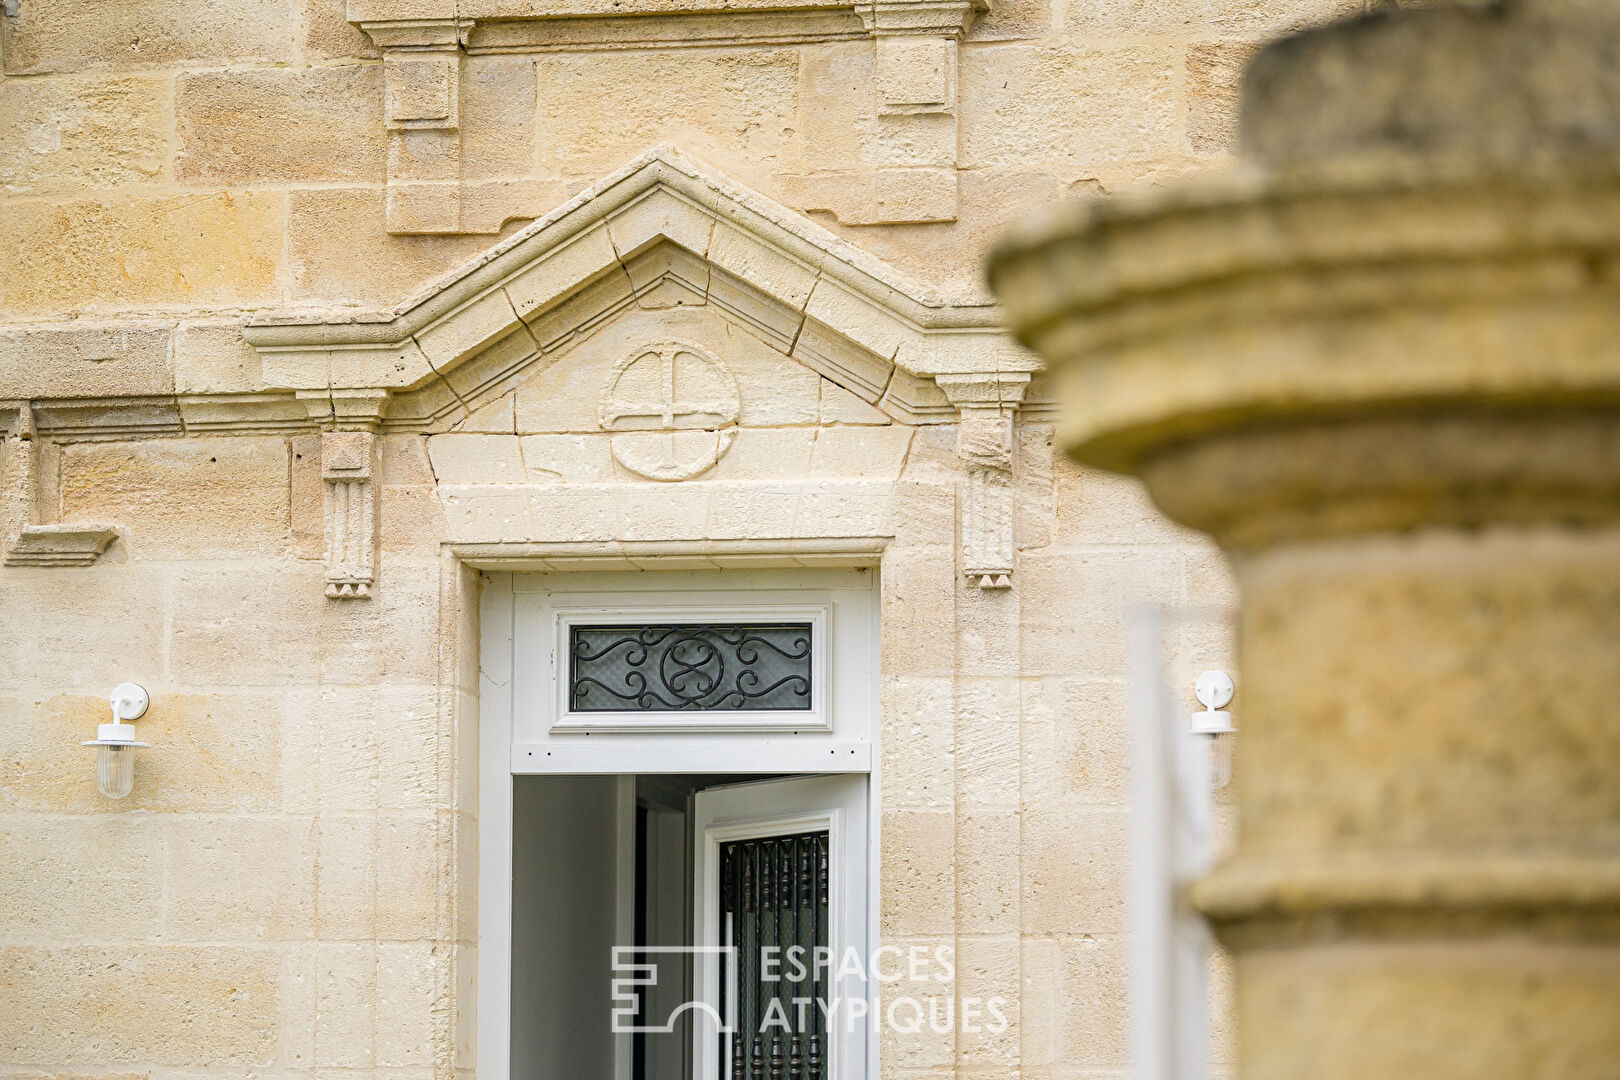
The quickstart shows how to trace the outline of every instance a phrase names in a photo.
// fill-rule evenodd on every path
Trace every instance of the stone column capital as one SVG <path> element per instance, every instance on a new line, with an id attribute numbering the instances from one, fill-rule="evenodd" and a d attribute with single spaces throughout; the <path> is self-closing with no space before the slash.
<path id="1" fill-rule="evenodd" d="M 1233 954 L 1243 1078 L 1476 1080 L 1543 1073 L 1597 1077 L 1613 1071 L 1620 997 L 1620 732 L 1613 720 L 1620 673 L 1620 99 L 1620 10 L 1600 0 L 1507 0 L 1385 11 L 1283 40 L 1260 53 L 1246 74 L 1242 126 L 1247 169 L 1229 182 L 1064 210 L 999 250 L 990 277 L 1020 338 L 1047 358 L 1065 412 L 1058 438 L 1079 461 L 1138 476 L 1168 515 L 1209 533 L 1231 553 L 1240 585 L 1241 747 L 1235 772 L 1238 848 L 1192 892 Z"/>

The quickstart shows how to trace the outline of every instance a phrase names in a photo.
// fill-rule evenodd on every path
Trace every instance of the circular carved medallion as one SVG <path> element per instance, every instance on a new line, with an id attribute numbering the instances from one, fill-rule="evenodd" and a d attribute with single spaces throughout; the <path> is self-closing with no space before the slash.
<path id="1" fill-rule="evenodd" d="M 613 433 L 610 442 L 614 458 L 629 471 L 650 479 L 678 482 L 709 470 L 731 446 L 740 409 L 740 394 L 734 377 L 722 361 L 702 346 L 667 340 L 640 347 L 618 363 L 605 380 L 600 401 L 601 428 Z"/>

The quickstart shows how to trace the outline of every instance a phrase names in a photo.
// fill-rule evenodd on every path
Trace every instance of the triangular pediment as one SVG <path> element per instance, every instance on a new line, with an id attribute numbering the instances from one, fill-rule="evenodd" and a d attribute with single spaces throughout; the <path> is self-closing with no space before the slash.
<path id="1" fill-rule="evenodd" d="M 1032 370 L 1033 362 L 1000 330 L 998 311 L 989 304 L 954 301 L 915 282 L 804 217 L 752 192 L 668 146 L 659 146 L 395 307 L 381 311 L 265 313 L 250 320 L 243 333 L 261 355 L 270 385 L 305 392 L 391 400 L 385 420 L 390 426 L 436 428 L 477 408 L 528 366 L 625 310 L 712 304 L 793 359 L 899 419 L 918 421 L 955 414 L 934 381 L 937 376 Z"/>

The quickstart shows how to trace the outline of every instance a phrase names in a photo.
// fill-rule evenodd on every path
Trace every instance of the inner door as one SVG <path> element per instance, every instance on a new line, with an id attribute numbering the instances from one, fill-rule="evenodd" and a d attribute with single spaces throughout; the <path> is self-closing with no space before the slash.
<path id="1" fill-rule="evenodd" d="M 867 987 L 868 861 L 867 778 L 863 775 L 828 775 L 727 785 L 698 792 L 694 801 L 696 986 L 704 1014 L 719 1021 L 699 1025 L 692 1035 L 696 1080 L 863 1080 L 866 1071 L 869 998 Z"/>

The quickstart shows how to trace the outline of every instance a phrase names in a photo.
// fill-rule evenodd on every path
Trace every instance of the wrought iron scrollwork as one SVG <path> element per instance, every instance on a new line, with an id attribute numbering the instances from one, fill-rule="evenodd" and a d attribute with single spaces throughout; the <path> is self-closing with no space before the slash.
<path id="1" fill-rule="evenodd" d="M 575 626 L 571 628 L 570 706 L 576 712 L 627 711 L 790 711 L 811 709 L 812 629 L 809 623 L 697 624 L 630 626 Z"/>

